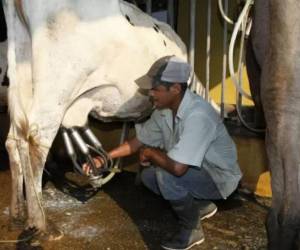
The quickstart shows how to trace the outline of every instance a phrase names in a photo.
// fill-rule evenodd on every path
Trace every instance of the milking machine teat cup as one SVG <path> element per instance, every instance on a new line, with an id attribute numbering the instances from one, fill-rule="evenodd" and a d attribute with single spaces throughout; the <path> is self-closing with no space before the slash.
<path id="1" fill-rule="evenodd" d="M 83 175 L 87 175 L 82 168 L 84 164 L 90 166 L 89 177 L 89 183 L 95 188 L 100 188 L 103 184 L 103 173 L 110 171 L 113 164 L 112 161 L 105 150 L 103 148 L 101 143 L 91 130 L 91 129 L 87 127 L 81 128 L 77 128 L 73 127 L 68 129 L 64 128 L 61 129 L 63 138 L 67 152 L 72 161 L 75 171 Z M 98 169 L 95 163 L 93 157 L 100 157 L 102 160 L 102 166 Z M 73 141 L 75 145 L 74 148 Z M 79 150 L 80 156 L 78 153 Z M 83 139 L 82 134 L 84 137 Z M 87 141 L 86 143 L 85 138 Z"/>

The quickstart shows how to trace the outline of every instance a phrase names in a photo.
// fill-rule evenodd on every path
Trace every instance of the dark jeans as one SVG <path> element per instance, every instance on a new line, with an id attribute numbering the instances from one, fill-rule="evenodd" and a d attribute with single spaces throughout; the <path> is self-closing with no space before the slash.
<path id="1" fill-rule="evenodd" d="M 210 176 L 204 168 L 189 167 L 188 171 L 183 175 L 179 177 L 173 175 L 161 168 L 157 167 L 150 167 L 144 169 L 141 173 L 141 178 L 144 185 L 158 195 L 162 195 L 164 199 L 169 200 L 181 200 L 189 194 L 198 199 L 205 199 L 210 200 L 223 199 L 217 188 L 214 182 Z"/>

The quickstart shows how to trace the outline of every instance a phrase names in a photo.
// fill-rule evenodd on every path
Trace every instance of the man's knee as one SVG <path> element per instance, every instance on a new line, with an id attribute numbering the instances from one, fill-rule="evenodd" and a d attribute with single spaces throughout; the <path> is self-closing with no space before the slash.
<path id="1" fill-rule="evenodd" d="M 162 185 L 167 185 L 169 186 L 173 184 L 171 183 L 174 183 L 176 177 L 165 170 L 161 168 L 157 168 L 155 173 L 156 175 L 156 177 L 158 184 L 164 186 Z"/>
<path id="2" fill-rule="evenodd" d="M 175 176 L 163 169 L 158 168 L 156 171 L 156 177 L 158 185 L 163 197 L 167 200 L 176 200 L 187 195 L 187 191 L 185 187 L 182 184 L 180 178 L 179 178 Z"/>
<path id="3" fill-rule="evenodd" d="M 149 189 L 158 195 L 160 195 L 161 194 L 157 183 L 156 172 L 156 168 L 152 167 L 144 169 L 141 173 L 141 180 L 144 185 Z"/>
<path id="4" fill-rule="evenodd" d="M 153 182 L 153 179 L 156 179 L 155 170 L 153 167 L 149 167 L 151 168 L 146 168 L 142 170 L 141 175 L 141 179 L 144 185 L 145 184 L 146 186 L 146 183 Z"/>

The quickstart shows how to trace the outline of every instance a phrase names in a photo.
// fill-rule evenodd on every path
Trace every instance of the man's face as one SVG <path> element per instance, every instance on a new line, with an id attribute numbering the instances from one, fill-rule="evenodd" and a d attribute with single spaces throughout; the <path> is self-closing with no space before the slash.
<path id="1" fill-rule="evenodd" d="M 161 85 L 160 85 L 153 87 L 149 92 L 149 94 L 153 101 L 155 108 L 160 109 L 170 108 L 174 100 L 175 96 L 174 90 L 173 92 L 172 90 L 173 86 L 169 87 L 171 88 L 166 88 L 168 87 Z"/>

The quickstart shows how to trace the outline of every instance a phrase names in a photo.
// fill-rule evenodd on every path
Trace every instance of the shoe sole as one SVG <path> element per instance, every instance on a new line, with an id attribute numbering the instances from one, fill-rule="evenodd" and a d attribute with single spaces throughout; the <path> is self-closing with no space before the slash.
<path id="1" fill-rule="evenodd" d="M 203 220 L 206 219 L 207 219 L 211 217 L 216 214 L 217 210 L 217 209 L 216 207 L 213 211 L 208 214 L 207 214 L 199 219 Z"/>
<path id="2" fill-rule="evenodd" d="M 191 248 L 196 245 L 199 245 L 204 242 L 205 239 L 204 238 L 194 243 L 186 248 L 172 248 L 166 247 L 161 245 L 162 248 L 168 250 L 187 250 Z"/>

